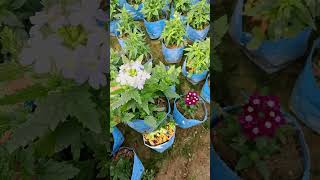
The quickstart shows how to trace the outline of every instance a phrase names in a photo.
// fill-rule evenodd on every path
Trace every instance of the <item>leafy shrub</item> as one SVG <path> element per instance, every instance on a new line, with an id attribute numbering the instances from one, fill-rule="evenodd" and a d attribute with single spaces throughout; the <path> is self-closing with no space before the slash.
<path id="1" fill-rule="evenodd" d="M 187 23 L 193 28 L 199 30 L 201 30 L 205 28 L 209 25 L 210 21 L 210 4 L 207 3 L 206 0 L 201 0 L 201 1 L 191 6 L 191 8 L 187 16 Z"/>
<path id="2" fill-rule="evenodd" d="M 152 0 L 145 0 L 144 5 L 141 11 L 144 15 L 147 21 L 151 22 L 152 21 L 156 21 L 160 19 L 164 18 L 164 14 L 163 9 L 165 7 L 166 3 L 166 1 Z"/>
<path id="3" fill-rule="evenodd" d="M 118 0 L 111 0 L 110 5 L 110 18 L 111 20 L 115 19 L 115 14 L 119 13 L 118 12 Z"/>
<path id="4" fill-rule="evenodd" d="M 247 46 L 247 47 L 255 49 L 261 45 L 262 41 L 269 39 L 270 40 L 277 40 L 283 38 L 293 37 L 304 30 L 309 27 L 315 28 L 314 20 L 312 18 L 311 14 L 306 5 L 304 1 L 298 0 L 272 0 L 268 1 L 260 0 L 248 0 L 245 5 L 244 15 L 252 19 L 246 24 L 252 26 L 250 23 L 253 23 L 253 27 L 249 31 L 253 34 L 253 38 Z"/>
<path id="5" fill-rule="evenodd" d="M 187 15 L 188 11 L 189 12 L 191 8 L 192 3 L 191 5 L 191 0 L 175 0 L 174 2 L 173 0 L 174 10 L 177 12 L 181 13 L 181 15 Z"/>
<path id="6" fill-rule="evenodd" d="M 127 37 L 129 33 L 135 30 L 141 30 L 139 26 L 138 22 L 134 21 L 134 19 L 130 13 L 130 12 L 127 11 L 125 7 L 123 7 L 120 11 L 120 13 L 115 16 L 119 19 L 118 27 L 119 37 Z"/>
<path id="7" fill-rule="evenodd" d="M 139 56 L 143 55 L 144 59 L 148 58 L 148 55 L 150 55 L 150 51 L 151 51 L 147 43 L 146 42 L 144 33 L 141 32 L 137 30 L 133 30 L 132 32 L 129 32 L 128 37 L 127 37 L 125 42 L 125 46 L 124 50 L 129 60 L 137 60 Z"/>
<path id="8" fill-rule="evenodd" d="M 180 19 L 179 15 L 175 13 L 174 18 L 173 18 L 168 21 L 166 21 L 166 25 L 162 33 L 161 38 L 166 46 L 169 47 L 175 47 L 175 46 L 179 47 L 183 46 L 186 42 L 185 38 L 186 32 L 185 28 L 183 24 Z"/>
<path id="9" fill-rule="evenodd" d="M 189 75 L 202 73 L 204 71 L 209 69 L 210 63 L 210 38 L 208 38 L 204 41 L 197 41 L 190 45 L 184 50 L 188 52 L 186 54 L 187 60 L 187 64 L 186 66 L 189 70 Z"/>

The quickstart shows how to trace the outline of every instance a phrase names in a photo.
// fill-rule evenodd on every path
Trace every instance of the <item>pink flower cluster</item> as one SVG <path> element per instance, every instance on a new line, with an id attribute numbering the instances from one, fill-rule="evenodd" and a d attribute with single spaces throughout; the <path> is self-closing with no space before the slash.
<path id="1" fill-rule="evenodd" d="M 189 91 L 185 98 L 185 101 L 186 105 L 190 105 L 188 106 L 194 105 L 199 101 L 199 97 L 197 92 L 193 91 Z"/>
<path id="2" fill-rule="evenodd" d="M 280 110 L 280 105 L 279 98 L 275 96 L 263 96 L 255 94 L 249 97 L 249 102 L 243 106 L 243 112 L 239 115 L 238 119 L 245 134 L 249 139 L 254 139 L 259 136 L 266 136 L 273 137 L 278 127 L 286 123 L 286 121 L 283 115 Z"/>

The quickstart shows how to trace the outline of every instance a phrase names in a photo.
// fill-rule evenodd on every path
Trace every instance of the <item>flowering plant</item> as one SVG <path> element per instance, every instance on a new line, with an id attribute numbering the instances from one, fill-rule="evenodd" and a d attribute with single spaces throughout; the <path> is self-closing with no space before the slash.
<path id="1" fill-rule="evenodd" d="M 198 111 L 200 107 L 201 110 L 201 104 L 199 102 L 200 98 L 197 92 L 193 91 L 189 91 L 185 96 L 183 100 L 181 98 L 179 105 L 184 111 L 184 115 L 193 119 L 195 119 L 197 114 L 196 111 Z"/>
<path id="2" fill-rule="evenodd" d="M 173 136 L 175 128 L 175 122 L 172 120 L 170 120 L 162 125 L 156 130 L 150 133 L 144 134 L 143 135 L 143 136 L 145 140 L 149 145 L 154 146 L 162 144 L 168 141 Z"/>
<path id="3" fill-rule="evenodd" d="M 111 163 L 110 170 L 111 176 L 113 180 L 130 179 L 131 177 L 132 172 L 133 168 L 133 162 L 134 154 L 132 150 L 124 148 L 121 148 L 116 154 L 113 159 Z"/>
<path id="4" fill-rule="evenodd" d="M 267 163 L 268 160 L 277 153 L 280 153 L 281 149 L 289 143 L 294 136 L 294 130 L 287 122 L 280 109 L 280 105 L 279 98 L 275 96 L 264 96 L 257 94 L 255 94 L 249 97 L 249 101 L 244 105 L 238 115 L 234 116 L 230 114 L 226 114 L 223 121 L 217 125 L 216 142 L 214 142 L 219 150 L 220 147 L 218 141 L 220 141 L 226 144 L 239 155 L 239 157 L 234 169 L 241 172 L 246 169 L 255 168 L 264 179 L 270 179 L 270 168 Z M 222 139 L 218 140 L 220 136 Z"/>

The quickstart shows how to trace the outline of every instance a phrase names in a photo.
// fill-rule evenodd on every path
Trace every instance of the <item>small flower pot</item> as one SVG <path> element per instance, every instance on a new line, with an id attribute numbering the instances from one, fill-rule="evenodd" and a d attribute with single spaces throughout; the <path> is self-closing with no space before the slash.
<path id="1" fill-rule="evenodd" d="M 124 141 L 124 137 L 120 130 L 116 127 L 113 127 L 112 136 L 113 134 L 113 142 L 114 140 L 113 145 L 112 152 L 113 156 L 118 150 L 120 148 Z"/>
<path id="2" fill-rule="evenodd" d="M 145 137 L 144 139 L 144 135 L 143 137 L 144 145 L 160 153 L 164 152 L 166 150 L 172 146 L 174 142 L 175 136 L 176 128 L 174 128 L 174 133 L 170 138 L 169 140 L 164 143 L 160 144 L 161 145 L 152 146 L 148 144 L 147 143 Z"/>
<path id="3" fill-rule="evenodd" d="M 235 180 L 239 180 L 243 179 L 230 167 L 229 166 L 218 154 L 213 144 L 211 144 L 210 155 L 211 153 L 210 160 L 210 169 L 213 179 L 222 179 Z M 309 150 L 304 138 L 303 132 L 299 124 L 294 117 L 287 113 L 283 112 L 282 112 L 284 115 L 288 123 L 289 123 L 294 126 L 292 127 L 294 128 L 298 138 L 298 142 L 300 146 L 299 152 L 300 150 L 300 155 L 302 160 L 303 170 L 301 180 L 309 180 L 310 178 L 310 157 Z M 238 107 L 234 108 L 238 110 Z M 214 128 L 214 125 L 210 127 Z M 227 113 L 227 111 L 224 112 Z"/>
<path id="4" fill-rule="evenodd" d="M 186 28 L 187 35 L 190 40 L 193 41 L 202 41 L 206 38 L 210 28 L 210 25 L 209 25 L 205 28 L 202 30 L 197 30 L 193 28 L 188 24 Z"/>
<path id="5" fill-rule="evenodd" d="M 125 40 L 124 39 L 117 36 L 117 39 L 119 44 L 122 49 L 126 48 L 125 47 Z"/>
<path id="6" fill-rule="evenodd" d="M 206 121 L 207 119 L 207 109 L 204 101 L 200 98 L 199 104 L 200 103 L 202 103 L 205 114 L 204 113 L 204 117 L 201 121 L 201 119 L 189 119 L 184 116 L 179 110 L 177 107 L 177 102 L 181 97 L 180 98 L 176 98 L 174 102 L 173 117 L 175 121 L 178 126 L 178 127 L 183 128 L 189 128 L 200 124 Z"/>
<path id="7" fill-rule="evenodd" d="M 249 58 L 253 62 L 267 73 L 273 73 L 278 71 L 282 69 L 288 65 L 288 64 L 302 56 L 303 56 L 308 46 L 308 40 L 312 31 L 311 28 L 308 28 L 298 34 L 294 37 L 290 38 L 285 38 L 274 41 L 272 40 L 267 40 L 263 42 L 257 49 L 248 49 L 246 46 L 252 38 L 252 34 L 243 31 L 243 12 L 244 0 L 238 0 L 237 5 L 236 5 L 231 19 L 229 33 L 232 38 L 235 42 L 243 47 L 242 49 L 246 54 Z"/>
<path id="8" fill-rule="evenodd" d="M 149 22 L 144 19 L 144 24 L 146 28 L 146 30 L 151 40 L 152 39 L 158 39 L 160 37 L 165 26 L 165 19 L 157 20 L 159 21 Z"/>
<path id="9" fill-rule="evenodd" d="M 110 35 L 113 36 L 117 36 L 118 34 L 117 27 L 118 29 L 118 24 L 119 20 L 117 19 L 113 20 L 110 22 Z"/>
<path id="10" fill-rule="evenodd" d="M 187 79 L 188 80 L 194 85 L 198 84 L 200 82 L 205 79 L 208 72 L 208 70 L 201 72 L 203 73 L 197 74 L 192 74 L 191 78 L 189 75 L 189 71 L 188 73 L 187 70 L 186 66 L 187 60 L 185 60 L 182 67 L 182 73 Z"/>
<path id="11" fill-rule="evenodd" d="M 208 75 L 206 79 L 206 81 L 203 86 L 201 92 L 201 97 L 208 103 L 210 103 L 210 84 L 209 86 L 210 75 Z"/>
<path id="12" fill-rule="evenodd" d="M 123 149 L 127 149 L 133 151 L 134 155 L 132 172 L 131 179 L 129 180 L 141 180 L 142 176 L 143 176 L 144 168 L 144 167 L 141 161 L 134 150 L 132 148 L 126 147 L 121 147 L 119 150 L 119 151 Z"/>
<path id="13" fill-rule="evenodd" d="M 307 126 L 316 132 L 320 134 L 320 87 L 315 78 L 313 71 L 313 62 L 315 59 L 314 55 L 316 50 L 320 48 L 320 37 L 315 42 L 302 72 L 299 76 L 297 80 L 291 96 L 290 105 L 291 103 L 291 109 L 300 120 L 304 122 Z"/>
<path id="14" fill-rule="evenodd" d="M 143 20 L 144 17 L 142 13 L 141 12 L 142 6 L 143 8 L 143 3 L 139 4 L 137 9 L 136 9 L 132 6 L 126 1 L 124 4 L 124 6 L 128 11 L 129 12 L 131 13 L 135 21 L 136 20 Z"/>
<path id="15" fill-rule="evenodd" d="M 152 127 L 145 123 L 144 120 L 140 119 L 136 119 L 134 120 L 126 123 L 127 125 L 136 131 L 140 133 L 149 133 L 155 130 L 156 129 L 158 128 L 156 127 Z M 168 105 L 167 103 L 167 113 L 163 120 L 160 120 L 162 121 L 158 123 L 158 125 L 162 122 L 167 119 L 169 114 L 170 114 L 171 110 L 169 99 L 166 97 Z"/>
<path id="16" fill-rule="evenodd" d="M 162 52 L 164 56 L 164 58 L 167 63 L 177 63 L 181 60 L 185 46 L 176 48 L 167 48 L 163 42 L 162 43 Z"/>

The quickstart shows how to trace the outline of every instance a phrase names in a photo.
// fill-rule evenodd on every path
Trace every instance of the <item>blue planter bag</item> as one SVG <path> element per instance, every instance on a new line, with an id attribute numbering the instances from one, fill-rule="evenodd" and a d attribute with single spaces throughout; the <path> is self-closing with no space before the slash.
<path id="1" fill-rule="evenodd" d="M 180 19 L 186 26 L 187 20 L 187 16 L 181 15 L 180 14 Z M 172 5 L 170 12 L 170 19 L 173 19 L 174 18 L 174 14 L 175 10 L 174 11 L 174 6 Z"/>
<path id="2" fill-rule="evenodd" d="M 112 155 L 114 155 L 118 150 L 120 148 L 124 141 L 124 137 L 120 130 L 116 127 L 113 127 L 112 135 L 113 135 L 114 142 L 112 151 Z"/>
<path id="3" fill-rule="evenodd" d="M 297 80 L 291 96 L 291 109 L 299 119 L 303 121 L 308 127 L 312 129 L 318 133 L 320 133 L 320 88 L 315 79 L 312 66 L 313 62 L 313 56 L 316 50 L 320 48 L 320 38 L 315 41 L 312 49 L 308 58 L 305 66 L 302 72 L 299 76 Z"/>
<path id="4" fill-rule="evenodd" d="M 119 43 L 121 48 L 124 49 L 125 47 L 125 43 L 123 39 L 118 37 L 117 35 L 118 44 Z"/>
<path id="5" fill-rule="evenodd" d="M 208 75 L 206 79 L 206 81 L 203 86 L 201 92 L 201 97 L 208 103 L 210 103 L 210 87 L 208 83 L 208 82 L 210 75 Z"/>
<path id="6" fill-rule="evenodd" d="M 250 33 L 244 32 L 242 28 L 243 26 L 242 12 L 244 0 L 238 0 L 231 20 L 229 33 L 233 40 L 240 45 L 244 51 L 250 59 L 252 61 L 261 68 L 268 73 L 272 73 L 278 71 L 287 66 L 291 62 L 304 55 L 305 52 L 308 46 L 308 40 L 311 33 L 311 28 L 309 28 L 299 34 L 293 38 L 282 39 L 275 41 L 268 40 L 263 42 L 259 48 L 254 50 L 250 50 L 245 47 L 247 43 L 251 40 L 252 36 Z"/>
<path id="7" fill-rule="evenodd" d="M 187 35 L 188 37 L 191 41 L 195 41 L 197 40 L 202 41 L 206 38 L 210 28 L 210 26 L 209 24 L 206 28 L 202 30 L 198 30 L 194 29 L 188 24 L 186 28 Z"/>
<path id="8" fill-rule="evenodd" d="M 132 171 L 131 180 L 141 180 L 142 176 L 143 176 L 144 168 L 144 167 L 141 161 L 134 150 L 132 148 L 124 147 L 123 147 L 119 149 L 123 149 L 122 148 L 131 150 L 134 152 L 134 155 L 133 167 Z"/>
<path id="9" fill-rule="evenodd" d="M 143 121 L 145 120 L 137 119 L 130 122 L 125 123 L 130 127 L 136 131 L 140 133 L 149 133 L 155 130 L 158 127 L 154 128 L 148 125 Z M 170 103 L 168 98 L 167 97 L 168 107 L 168 111 L 166 115 L 162 121 L 161 122 L 160 121 L 158 125 L 164 121 L 165 120 L 166 120 L 171 111 Z"/>
<path id="10" fill-rule="evenodd" d="M 182 67 L 182 73 L 193 85 L 198 84 L 198 83 L 206 78 L 208 71 L 208 70 L 205 71 L 200 74 L 193 74 L 189 79 L 188 75 L 189 73 L 187 72 L 186 65 L 186 61 L 188 60 L 185 60 Z"/>
<path id="11" fill-rule="evenodd" d="M 176 98 L 174 102 L 173 117 L 177 125 L 181 128 L 189 128 L 200 124 L 206 121 L 207 119 L 207 109 L 205 105 L 205 103 L 200 96 L 199 100 L 200 98 L 199 103 L 200 101 L 203 105 L 204 110 L 205 112 L 205 116 L 203 120 L 192 119 L 188 119 L 180 112 L 179 111 L 176 105 L 177 100 L 181 99 L 180 98 Z"/>
<path id="12" fill-rule="evenodd" d="M 149 22 L 144 19 L 144 24 L 146 28 L 146 30 L 148 34 L 151 39 L 158 39 L 160 37 L 165 26 L 165 19 L 162 19 L 158 21 L 153 22 Z"/>
<path id="13" fill-rule="evenodd" d="M 178 48 L 167 48 L 163 42 L 162 43 L 162 52 L 164 56 L 164 58 L 167 63 L 178 63 L 182 57 L 184 48 L 185 48 L 185 46 Z"/>
<path id="14" fill-rule="evenodd" d="M 118 24 L 119 20 L 117 19 L 110 22 L 110 34 L 113 36 L 117 36 L 118 34 L 117 28 L 118 30 Z"/>
<path id="15" fill-rule="evenodd" d="M 137 9 L 136 9 L 132 6 L 126 1 L 124 4 L 124 6 L 127 10 L 127 11 L 131 13 L 135 21 L 136 20 L 142 20 L 144 18 L 142 13 L 141 12 L 142 6 L 143 8 L 143 3 L 139 4 Z"/>
<path id="16" fill-rule="evenodd" d="M 118 0 L 118 4 L 121 9 L 127 1 L 125 0 Z"/>
<path id="17" fill-rule="evenodd" d="M 237 174 L 237 173 L 230 168 L 219 156 L 218 154 L 214 153 L 214 148 L 212 144 L 211 145 L 212 148 L 210 150 L 211 155 L 210 158 L 211 174 L 211 180 L 221 179 L 232 180 L 241 180 L 241 179 Z M 297 132 L 299 137 L 299 140 L 301 148 L 301 156 L 303 156 L 303 165 L 304 169 L 303 176 L 300 180 L 309 180 L 310 178 L 310 157 L 309 150 L 304 138 L 303 132 L 295 118 L 289 114 L 282 111 L 288 122 L 289 123 L 293 125 Z M 229 108 L 229 110 L 233 109 L 237 109 L 235 108 Z M 238 106 L 236 107 L 240 107 L 242 106 Z"/>
<path id="18" fill-rule="evenodd" d="M 174 142 L 176 130 L 176 128 L 175 127 L 174 132 L 173 136 L 169 139 L 170 140 L 162 144 L 155 146 L 151 146 L 147 144 L 144 138 L 143 137 L 144 145 L 160 153 L 164 152 L 166 150 L 172 146 Z"/>

